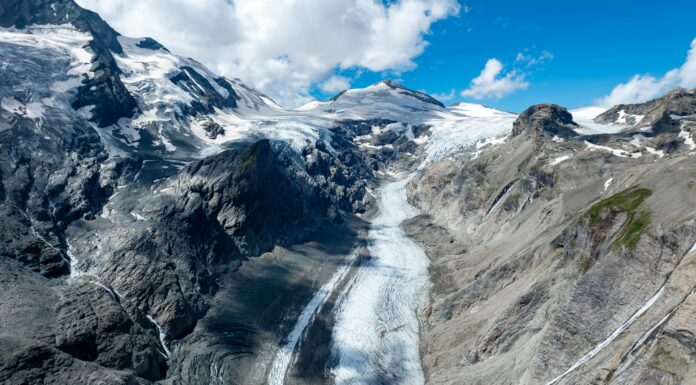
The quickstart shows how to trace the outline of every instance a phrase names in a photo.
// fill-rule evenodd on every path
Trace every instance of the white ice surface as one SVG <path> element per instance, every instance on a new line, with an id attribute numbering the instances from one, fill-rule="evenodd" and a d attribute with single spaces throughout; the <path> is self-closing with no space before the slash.
<path id="1" fill-rule="evenodd" d="M 432 126 L 430 136 L 425 143 L 425 158 L 421 168 L 464 148 L 486 140 L 493 145 L 501 143 L 506 139 L 500 137 L 508 134 L 512 128 L 512 124 L 517 117 L 517 115 L 487 107 L 482 105 L 461 103 L 443 112 L 438 112 L 425 123 Z"/>
<path id="2" fill-rule="evenodd" d="M 573 120 L 582 127 L 574 130 L 577 132 L 584 135 L 599 134 L 608 134 L 620 132 L 629 126 L 625 124 L 603 124 L 594 122 L 594 118 L 607 110 L 606 108 L 593 106 L 591 107 L 586 107 L 575 109 L 569 111 L 573 117 Z"/>
<path id="3" fill-rule="evenodd" d="M 331 346 L 332 354 L 337 360 L 336 366 L 330 369 L 337 385 L 382 383 L 387 380 L 391 384 L 423 385 L 424 379 L 420 361 L 418 313 L 427 306 L 429 285 L 427 268 L 428 260 L 422 248 L 409 238 L 400 227 L 402 221 L 416 214 L 416 210 L 407 203 L 405 188 L 411 177 L 395 181 L 380 188 L 378 202 L 380 212 L 372 223 L 368 236 L 368 248 L 372 257 L 358 268 L 354 281 L 337 306 Z"/>

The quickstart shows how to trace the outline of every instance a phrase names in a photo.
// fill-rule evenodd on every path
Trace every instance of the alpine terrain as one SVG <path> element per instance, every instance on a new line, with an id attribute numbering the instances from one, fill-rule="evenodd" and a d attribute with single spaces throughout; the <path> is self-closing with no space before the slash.
<path id="1" fill-rule="evenodd" d="M 219 76 L 195 60 L 175 55 L 154 39 L 126 37 L 71 0 L 0 0 L 0 384 L 198 385 L 315 384 L 547 384 L 696 384 L 696 90 L 676 89 L 648 103 L 570 110 L 555 104 L 533 105 L 519 115 L 476 104 L 446 105 L 430 96 L 388 80 L 289 110 L 239 80 Z"/>

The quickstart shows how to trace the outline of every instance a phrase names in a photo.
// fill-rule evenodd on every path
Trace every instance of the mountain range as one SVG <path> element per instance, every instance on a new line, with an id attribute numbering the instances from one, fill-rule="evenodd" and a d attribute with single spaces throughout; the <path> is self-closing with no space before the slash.
<path id="1" fill-rule="evenodd" d="M 554 104 L 537 104 L 518 114 L 466 102 L 449 107 L 432 97 L 388 80 L 289 110 L 240 80 L 218 75 L 193 59 L 178 56 L 151 38 L 123 37 L 94 13 L 69 0 L 0 0 L 0 357 L 0 383 L 7 384 L 635 384 L 693 384 L 696 367 L 696 90 L 677 89 L 646 103 L 569 110 Z"/>

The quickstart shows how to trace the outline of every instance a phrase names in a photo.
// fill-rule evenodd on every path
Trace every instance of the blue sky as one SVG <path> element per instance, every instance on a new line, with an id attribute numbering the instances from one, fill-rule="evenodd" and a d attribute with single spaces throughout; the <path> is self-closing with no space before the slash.
<path id="1" fill-rule="evenodd" d="M 590 105 L 597 99 L 609 93 L 616 84 L 628 81 L 634 74 L 651 74 L 657 76 L 683 64 L 691 42 L 696 36 L 696 1 L 678 0 L 665 0 L 657 2 L 631 1 L 498 1 L 472 0 L 465 3 L 470 11 L 434 23 L 427 39 L 430 43 L 425 52 L 416 58 L 417 68 L 400 74 L 365 72 L 351 84 L 355 87 L 366 86 L 385 77 L 395 77 L 408 87 L 436 94 L 447 94 L 454 90 L 454 98 L 446 103 L 461 101 L 480 102 L 511 111 L 520 111 L 533 103 L 552 102 L 572 108 Z M 492 98 L 477 100 L 460 96 L 459 91 L 468 87 L 470 80 L 478 75 L 489 58 L 497 58 L 507 66 L 512 66 L 518 52 L 538 56 L 544 51 L 551 52 L 553 59 L 529 68 L 525 78 L 529 84 L 528 88 L 498 99 Z M 316 90 L 312 93 L 318 97 L 331 96 Z"/>
<path id="2" fill-rule="evenodd" d="M 676 86 L 696 87 L 696 0 L 665 0 L 654 2 L 619 0 L 552 1 L 498 0 L 152 0 L 137 2 L 130 0 L 77 0 L 79 4 L 96 11 L 125 36 L 155 38 L 175 53 L 197 59 L 220 74 L 240 80 L 266 93 L 285 106 L 296 107 L 314 98 L 327 99 L 346 87 L 363 87 L 387 78 L 394 79 L 411 88 L 444 97 L 447 105 L 458 101 L 479 102 L 510 111 L 520 111 L 532 104 L 551 101 L 572 108 L 600 103 L 608 105 L 649 100 Z M 487 76 L 479 77 L 485 65 Z"/>

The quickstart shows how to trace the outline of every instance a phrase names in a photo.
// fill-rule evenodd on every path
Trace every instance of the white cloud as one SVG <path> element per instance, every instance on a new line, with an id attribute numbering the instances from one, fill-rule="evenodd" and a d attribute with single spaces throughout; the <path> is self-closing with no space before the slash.
<path id="1" fill-rule="evenodd" d="M 554 59 L 554 56 L 551 52 L 543 50 L 539 56 L 535 56 L 531 54 L 527 53 L 529 50 L 525 48 L 524 52 L 518 52 L 515 59 L 515 63 L 520 64 L 524 66 L 524 68 L 528 68 L 536 65 L 543 64 Z"/>
<path id="2" fill-rule="evenodd" d="M 503 64 L 495 58 L 491 58 L 486 62 L 485 66 L 480 75 L 472 80 L 469 88 L 461 92 L 461 96 L 477 99 L 499 99 L 517 91 L 527 89 L 530 84 L 524 80 L 524 74 L 520 74 L 513 70 L 503 74 Z"/>
<path id="3" fill-rule="evenodd" d="M 338 75 L 334 75 L 323 81 L 319 86 L 320 90 L 326 93 L 336 93 L 344 90 L 350 88 L 350 79 Z"/>
<path id="4" fill-rule="evenodd" d="M 649 75 L 634 75 L 628 82 L 619 84 L 607 95 L 597 100 L 596 104 L 608 107 L 620 104 L 635 103 L 644 102 L 660 96 L 671 89 L 678 87 L 692 88 L 696 86 L 696 38 L 691 42 L 691 46 L 685 62 L 681 67 L 670 70 L 661 77 L 656 77 Z"/>
<path id="5" fill-rule="evenodd" d="M 405 71 L 416 67 L 413 59 L 422 53 L 429 43 L 424 39 L 434 22 L 456 14 L 461 10 L 457 0 L 401 0 L 386 2 L 371 0 L 171 0 L 76 0 L 82 5 L 97 12 L 117 30 L 127 36 L 155 38 L 174 52 L 197 59 L 217 72 L 230 77 L 237 77 L 284 103 L 297 105 L 304 101 L 311 87 L 331 77 L 335 69 L 362 68 L 372 71 Z"/>
<path id="6" fill-rule="evenodd" d="M 431 96 L 438 100 L 442 102 L 447 102 L 453 100 L 455 95 L 455 91 L 456 90 L 452 89 L 447 93 L 441 93 L 443 94 L 437 93 L 433 93 L 429 95 Z M 424 90 L 423 90 L 420 91 L 426 93 L 428 92 Z"/>

